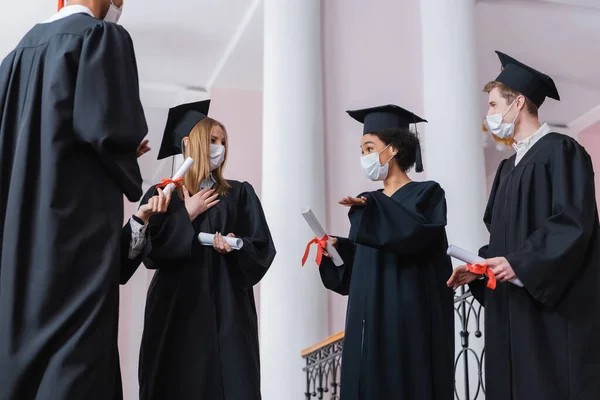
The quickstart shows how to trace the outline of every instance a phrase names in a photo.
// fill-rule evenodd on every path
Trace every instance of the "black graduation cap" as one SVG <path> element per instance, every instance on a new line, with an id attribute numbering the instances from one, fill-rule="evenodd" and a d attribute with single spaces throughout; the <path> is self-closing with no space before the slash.
<path id="1" fill-rule="evenodd" d="M 496 51 L 502 65 L 502 71 L 495 81 L 502 83 L 511 88 L 519 92 L 529 99 L 539 108 L 543 103 L 547 96 L 556 100 L 561 100 L 554 82 L 549 76 L 534 69 L 503 53 L 499 51 Z"/>
<path id="2" fill-rule="evenodd" d="M 183 104 L 170 109 L 158 156 L 158 160 L 171 156 L 182 153 L 181 147 L 183 138 L 187 136 L 195 125 L 203 119 L 207 117 L 211 100 L 205 100 L 203 101 Z"/>
<path id="3" fill-rule="evenodd" d="M 363 135 L 370 133 L 378 133 L 388 129 L 400 128 L 404 128 L 408 129 L 410 124 L 428 121 L 403 108 L 392 104 L 355 110 L 346 111 L 350 116 L 357 121 L 363 123 Z M 419 144 L 416 151 L 416 172 L 423 172 L 421 149 Z"/>

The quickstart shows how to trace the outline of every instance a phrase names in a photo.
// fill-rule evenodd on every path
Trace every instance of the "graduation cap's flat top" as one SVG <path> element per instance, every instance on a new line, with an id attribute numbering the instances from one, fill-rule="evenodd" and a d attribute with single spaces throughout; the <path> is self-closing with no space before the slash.
<path id="1" fill-rule="evenodd" d="M 158 156 L 158 160 L 178 154 L 182 153 L 181 144 L 184 137 L 188 136 L 194 126 L 203 119 L 207 117 L 211 100 L 205 100 L 205 101 L 183 104 L 170 109 Z"/>
<path id="2" fill-rule="evenodd" d="M 374 107 L 356 110 L 350 110 L 346 112 L 354 119 L 364 124 L 363 134 L 376 133 L 389 129 L 398 128 L 408 128 L 411 123 L 427 122 L 426 120 L 403 108 L 396 105 L 389 104 L 381 106 Z"/>
<path id="3" fill-rule="evenodd" d="M 556 100 L 560 100 L 558 92 L 553 80 L 549 76 L 534 69 L 501 52 L 496 51 L 502 65 L 502 71 L 495 81 L 502 83 L 511 88 L 519 92 L 531 100 L 537 107 L 541 106 L 547 96 Z"/>

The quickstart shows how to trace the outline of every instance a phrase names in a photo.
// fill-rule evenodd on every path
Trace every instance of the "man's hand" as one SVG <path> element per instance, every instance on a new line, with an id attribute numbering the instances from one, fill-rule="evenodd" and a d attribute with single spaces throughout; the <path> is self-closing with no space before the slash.
<path id="1" fill-rule="evenodd" d="M 166 197 L 164 193 L 160 188 L 157 188 L 158 194 L 150 198 L 147 203 L 141 206 L 136 213 L 136 216 L 142 220 L 146 224 L 147 224 L 151 216 L 162 213 L 166 212 L 168 208 L 171 198 L 171 193 Z"/>
<path id="2" fill-rule="evenodd" d="M 148 146 L 149 140 L 144 140 L 138 147 L 136 151 L 136 155 L 138 159 L 140 157 L 149 151 L 152 149 Z"/>
<path id="3" fill-rule="evenodd" d="M 454 290 L 466 284 L 470 283 L 476 279 L 479 276 L 469 271 L 466 265 L 463 265 L 456 268 L 447 282 L 447 286 L 452 288 Z"/>
<path id="4" fill-rule="evenodd" d="M 501 257 L 487 259 L 484 264 L 490 268 L 496 277 L 498 281 L 503 282 L 509 281 L 517 278 L 511 266 L 505 257 Z"/>

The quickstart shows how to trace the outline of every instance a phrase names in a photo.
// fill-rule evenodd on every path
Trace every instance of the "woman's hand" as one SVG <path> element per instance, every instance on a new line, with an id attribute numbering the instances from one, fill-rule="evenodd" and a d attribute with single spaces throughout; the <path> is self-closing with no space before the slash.
<path id="1" fill-rule="evenodd" d="M 229 253 L 233 250 L 219 232 L 217 232 L 214 237 L 213 244 L 214 249 L 219 253 L 221 254 L 225 254 Z M 230 233 L 226 236 L 229 237 L 235 237 L 235 235 L 231 233 Z"/>
<path id="2" fill-rule="evenodd" d="M 347 207 L 358 206 L 365 206 L 366 204 L 367 198 L 363 196 L 356 198 L 349 196 L 346 197 L 339 201 L 339 205 L 340 204 Z"/>
<path id="3" fill-rule="evenodd" d="M 337 247 L 337 238 L 331 237 L 330 236 L 328 241 L 333 247 Z M 331 258 L 331 255 L 324 249 L 323 248 L 322 254 L 327 257 Z"/>
<path id="4" fill-rule="evenodd" d="M 146 153 L 152 149 L 148 146 L 149 140 L 143 140 L 145 141 L 141 142 L 136 151 L 136 157 L 138 158 L 145 154 Z"/>
<path id="5" fill-rule="evenodd" d="M 452 287 L 454 291 L 459 287 L 472 282 L 480 276 L 469 271 L 466 265 L 464 265 L 456 268 L 447 282 L 447 286 Z"/>
<path id="6" fill-rule="evenodd" d="M 194 219 L 216 205 L 221 200 L 217 200 L 218 194 L 213 194 L 215 189 L 205 189 L 200 191 L 191 197 L 188 190 L 184 185 L 183 190 L 185 205 L 187 211 L 191 221 L 196 220 Z"/>
<path id="7" fill-rule="evenodd" d="M 135 215 L 139 218 L 146 224 L 147 224 L 151 216 L 162 213 L 166 212 L 168 208 L 171 198 L 171 193 L 166 197 L 164 193 L 160 188 L 157 188 L 158 194 L 150 198 L 147 203 L 141 206 L 138 210 Z"/>

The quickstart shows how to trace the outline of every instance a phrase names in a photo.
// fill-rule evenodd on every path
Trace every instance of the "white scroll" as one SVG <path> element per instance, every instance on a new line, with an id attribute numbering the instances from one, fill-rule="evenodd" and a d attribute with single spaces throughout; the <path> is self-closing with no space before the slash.
<path id="1" fill-rule="evenodd" d="M 184 176 L 191 167 L 195 161 L 191 158 L 189 157 L 184 160 L 184 161 L 178 169 L 171 179 L 174 180 L 181 178 L 185 177 Z M 176 186 L 174 183 L 170 183 L 170 184 L 166 186 L 164 190 L 165 196 L 169 196 L 168 195 Z"/>
<path id="2" fill-rule="evenodd" d="M 243 240 L 239 238 L 223 236 L 228 245 L 234 250 L 240 250 L 243 246 Z M 198 236 L 198 239 L 201 244 L 205 246 L 213 246 L 214 236 L 216 235 L 201 232 Z"/>
<path id="3" fill-rule="evenodd" d="M 320 239 L 324 237 L 326 233 L 324 229 L 310 208 L 311 207 L 306 207 L 302 209 L 301 213 L 304 218 L 309 226 L 312 230 L 316 237 Z M 327 252 L 330 256 L 335 266 L 342 266 L 344 262 L 334 246 L 328 241 L 327 244 Z"/>
<path id="4" fill-rule="evenodd" d="M 447 253 L 449 256 L 471 265 L 480 264 L 486 260 L 482 258 L 459 247 L 452 245 L 450 245 L 447 251 Z M 522 287 L 524 286 L 522 282 L 517 278 L 509 281 L 517 286 Z"/>

